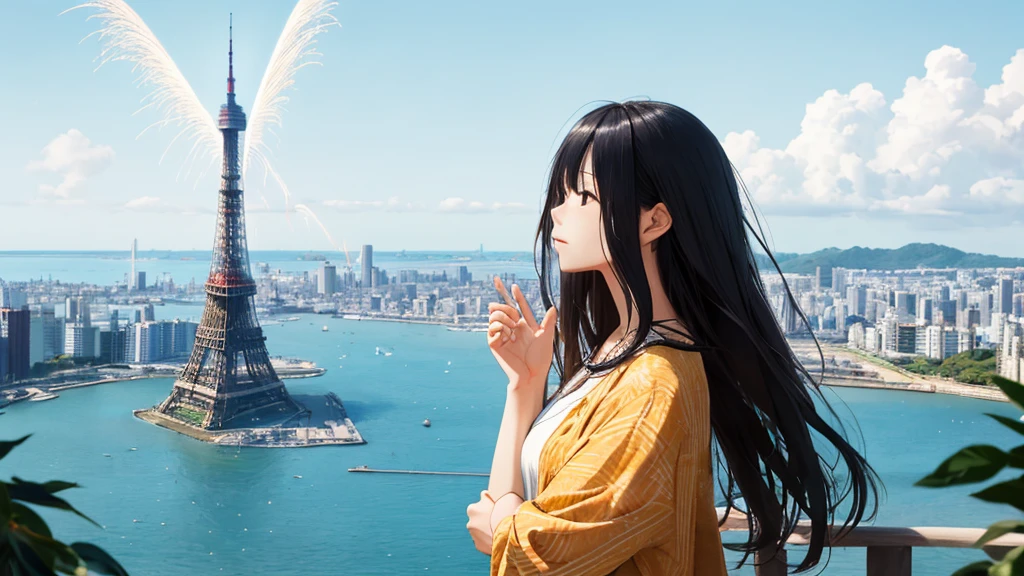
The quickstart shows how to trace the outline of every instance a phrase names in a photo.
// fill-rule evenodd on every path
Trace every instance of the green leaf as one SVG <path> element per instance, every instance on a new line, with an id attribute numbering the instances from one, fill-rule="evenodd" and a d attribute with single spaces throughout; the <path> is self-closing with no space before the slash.
<path id="1" fill-rule="evenodd" d="M 14 502 L 12 506 L 13 513 L 12 518 L 16 523 L 26 527 L 35 533 L 51 538 L 53 537 L 46 522 L 32 509 L 20 503 Z"/>
<path id="2" fill-rule="evenodd" d="M 41 484 L 50 494 L 52 494 L 71 488 L 82 487 L 76 483 L 57 480 L 52 480 Z M 33 484 L 32 482 L 26 481 L 16 476 L 12 477 L 12 485 L 23 484 Z"/>
<path id="3" fill-rule="evenodd" d="M 4 526 L 0 526 L 0 530 L 6 530 L 6 525 L 13 512 L 12 507 L 12 500 L 8 492 L 6 483 L 0 482 L 0 522 Z"/>
<path id="4" fill-rule="evenodd" d="M 81 542 L 71 543 L 71 547 L 86 564 L 90 570 L 104 574 L 116 576 L 128 576 L 127 572 L 121 565 L 102 549 L 92 544 Z"/>
<path id="5" fill-rule="evenodd" d="M 1024 385 L 1019 382 L 1007 379 L 1001 376 L 993 375 L 992 382 L 998 386 L 1006 395 L 1011 402 L 1019 408 L 1024 409 Z"/>
<path id="6" fill-rule="evenodd" d="M 1024 435 L 1024 421 L 1017 420 L 1000 415 L 989 413 L 983 413 L 986 415 L 996 420 L 1022 435 Z"/>
<path id="7" fill-rule="evenodd" d="M 1024 469 L 1024 445 L 1021 445 L 1012 449 L 1008 452 L 1007 465 L 1008 466 L 1019 469 Z"/>
<path id="8" fill-rule="evenodd" d="M 950 576 L 988 576 L 989 572 L 989 568 L 994 564 L 990 561 L 979 561 L 963 567 L 956 571 Z"/>
<path id="9" fill-rule="evenodd" d="M 1011 532 L 1020 533 L 1024 533 L 1024 521 L 1008 520 L 993 523 L 979 540 L 975 542 L 972 546 L 976 548 L 980 548 L 985 544 L 1003 535 Z"/>
<path id="10" fill-rule="evenodd" d="M 932 473 L 918 481 L 913 485 L 925 487 L 940 487 L 977 482 L 985 480 L 997 474 L 1006 464 L 1008 455 L 997 447 L 989 445 L 973 445 L 962 449 L 946 460 Z"/>
<path id="11" fill-rule="evenodd" d="M 32 434 L 28 434 L 17 440 L 11 441 L 0 441 L 0 459 L 4 458 L 11 450 L 22 443 L 29 438 Z"/>
<path id="12" fill-rule="evenodd" d="M 18 483 L 5 485 L 12 498 L 37 505 L 61 509 L 72 512 L 98 527 L 102 527 L 90 518 L 80 512 L 64 500 L 51 494 L 44 485 L 31 482 L 19 481 Z"/>
<path id="13" fill-rule="evenodd" d="M 36 550 L 30 545 L 12 536 L 10 540 L 10 545 L 13 549 L 15 553 L 15 562 L 13 563 L 16 570 L 12 574 L 24 574 L 27 576 L 57 576 L 50 566 L 38 554 Z"/>
<path id="14" fill-rule="evenodd" d="M 972 496 L 988 502 L 1008 504 L 1015 507 L 1019 510 L 1024 511 L 1024 477 L 999 483 L 972 494 Z"/>
<path id="15" fill-rule="evenodd" d="M 57 562 L 77 564 L 78 557 L 72 548 L 49 537 L 38 534 L 32 531 L 25 525 L 20 525 L 9 532 L 9 540 L 14 547 L 19 560 L 37 572 L 44 574 L 53 574 L 53 567 Z M 33 555 L 47 569 L 41 572 L 32 560 Z"/>

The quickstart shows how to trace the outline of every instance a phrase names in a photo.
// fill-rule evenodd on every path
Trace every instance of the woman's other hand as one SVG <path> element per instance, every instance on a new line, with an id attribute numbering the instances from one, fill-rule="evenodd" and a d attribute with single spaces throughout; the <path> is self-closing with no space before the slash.
<path id="1" fill-rule="evenodd" d="M 467 514 L 469 519 L 467 523 L 467 528 L 473 540 L 476 549 L 481 552 L 490 555 L 492 550 L 492 534 L 489 522 L 490 516 L 494 507 L 494 501 L 490 496 L 487 490 L 483 490 L 479 501 L 472 504 L 467 507 Z"/>
<path id="2" fill-rule="evenodd" d="M 526 298 L 517 285 L 513 284 L 512 292 L 522 314 L 517 311 L 500 278 L 494 276 L 494 285 L 506 302 L 489 304 L 488 346 L 510 381 L 510 389 L 530 396 L 536 386 L 545 387 L 553 356 L 553 344 L 556 312 L 554 306 L 547 310 L 540 325 L 535 319 Z"/>

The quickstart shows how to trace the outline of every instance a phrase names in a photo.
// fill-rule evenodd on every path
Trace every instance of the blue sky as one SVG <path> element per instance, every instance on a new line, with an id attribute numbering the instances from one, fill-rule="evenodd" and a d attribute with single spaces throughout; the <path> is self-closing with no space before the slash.
<path id="1" fill-rule="evenodd" d="M 317 36 L 320 65 L 299 69 L 277 134 L 268 138 L 272 163 L 297 202 L 316 212 L 337 246 L 372 243 L 378 249 L 531 249 L 547 166 L 561 133 L 589 102 L 642 97 L 673 102 L 695 113 L 719 136 L 752 192 L 778 251 L 807 252 L 830 246 L 896 247 L 914 241 L 942 243 L 969 251 L 1024 257 L 1018 231 L 1024 215 L 1024 52 L 1019 30 L 1024 4 L 994 1 L 969 10 L 954 2 L 767 3 L 757 2 L 515 2 L 341 2 L 331 11 L 340 24 Z M 212 244 L 217 177 L 184 172 L 187 145 L 176 143 L 160 161 L 177 130 L 139 132 L 161 117 L 153 109 L 136 112 L 148 89 L 138 87 L 129 62 L 109 62 L 94 72 L 102 46 L 95 37 L 79 42 L 101 26 L 90 7 L 57 16 L 77 2 L 44 1 L 11 6 L 0 24 L 0 127 L 0 249 L 126 249 L 136 236 L 142 249 L 205 249 Z M 227 13 L 234 12 L 236 92 L 247 113 L 293 2 L 192 1 L 159 2 L 129 1 L 165 48 L 211 115 L 225 99 Z M 287 213 L 281 188 L 250 173 L 246 185 L 250 249 L 334 249 L 321 228 L 298 212 Z"/>

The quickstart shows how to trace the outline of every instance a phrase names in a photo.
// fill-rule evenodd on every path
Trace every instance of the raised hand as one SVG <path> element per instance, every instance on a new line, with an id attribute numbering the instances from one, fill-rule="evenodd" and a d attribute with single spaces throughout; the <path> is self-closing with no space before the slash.
<path id="1" fill-rule="evenodd" d="M 519 305 L 518 310 L 500 279 L 495 275 L 493 283 L 505 302 L 489 303 L 490 314 L 487 336 L 488 346 L 510 381 L 510 389 L 528 388 L 525 393 L 538 392 L 542 397 L 552 361 L 556 311 L 553 306 L 547 310 L 542 321 L 538 324 L 525 297 L 517 285 L 513 284 L 512 293 Z M 537 386 L 543 390 L 537 391 Z"/>

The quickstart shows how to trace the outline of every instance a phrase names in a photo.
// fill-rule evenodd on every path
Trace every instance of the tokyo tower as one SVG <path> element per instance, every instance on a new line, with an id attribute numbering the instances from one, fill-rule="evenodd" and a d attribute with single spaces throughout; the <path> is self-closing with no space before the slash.
<path id="1" fill-rule="evenodd" d="M 218 127 L 223 136 L 222 180 L 210 274 L 205 284 L 206 302 L 189 361 L 175 382 L 171 393 L 155 410 L 172 418 L 208 430 L 253 426 L 255 420 L 281 420 L 309 412 L 291 397 L 272 366 L 265 343 L 266 339 L 256 317 L 254 299 L 258 289 L 251 275 L 245 231 L 243 191 L 240 186 L 239 135 L 246 127 L 246 117 L 241 107 L 235 102 L 231 29 L 229 25 L 229 74 L 227 80 L 227 103 L 220 107 Z"/>

